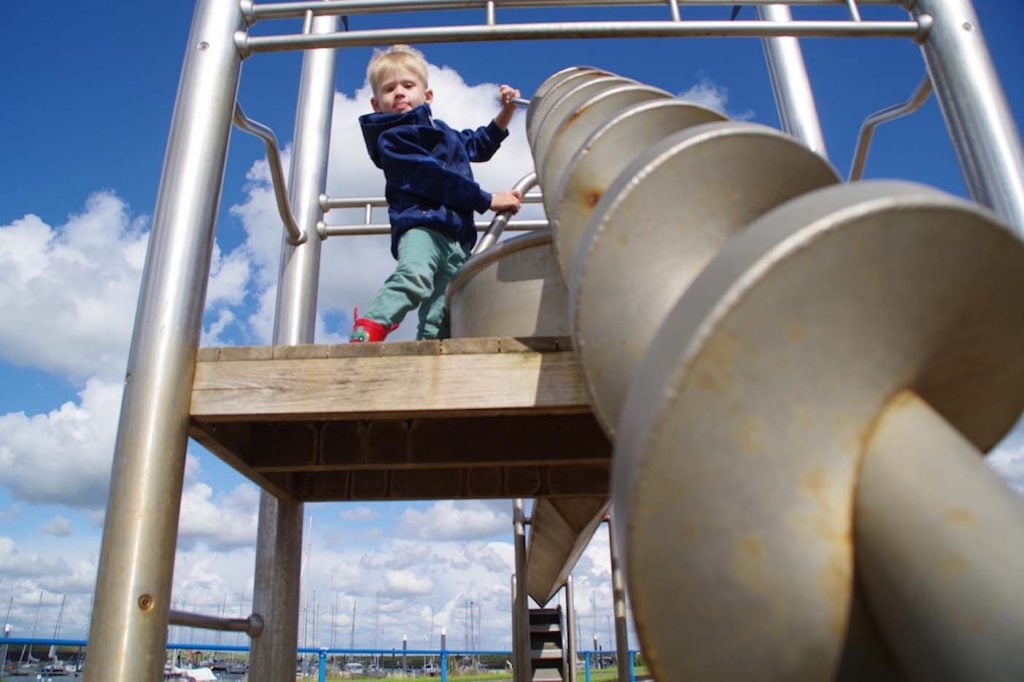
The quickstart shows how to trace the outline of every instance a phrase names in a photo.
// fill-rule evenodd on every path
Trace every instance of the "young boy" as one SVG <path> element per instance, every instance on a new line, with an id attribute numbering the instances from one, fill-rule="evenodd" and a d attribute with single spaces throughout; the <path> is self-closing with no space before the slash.
<path id="1" fill-rule="evenodd" d="M 500 86 L 501 110 L 486 127 L 458 132 L 431 116 L 430 104 L 434 96 L 427 83 L 427 64 L 421 52 L 408 46 L 398 45 L 375 53 L 367 67 L 367 78 L 373 89 L 372 106 L 375 112 L 359 118 L 369 155 L 386 176 L 385 192 L 391 226 L 391 251 L 398 265 L 379 290 L 364 317 L 360 317 L 356 308 L 350 342 L 381 341 L 396 328 L 408 311 L 419 306 L 418 339 L 447 338 L 449 332 L 444 289 L 467 258 L 477 238 L 473 211 L 519 211 L 522 197 L 518 189 L 488 194 L 473 180 L 470 161 L 488 161 L 508 134 L 507 127 L 513 116 L 519 91 L 506 85 Z"/>

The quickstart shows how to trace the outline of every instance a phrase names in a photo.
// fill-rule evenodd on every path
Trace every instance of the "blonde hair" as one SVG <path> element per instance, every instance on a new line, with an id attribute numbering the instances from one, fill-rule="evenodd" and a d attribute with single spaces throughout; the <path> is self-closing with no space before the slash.
<path id="1" fill-rule="evenodd" d="M 406 69 L 421 80 L 424 88 L 428 87 L 427 72 L 427 62 L 422 52 L 408 45 L 394 45 L 388 48 L 375 50 L 367 66 L 367 79 L 376 96 L 380 82 L 388 75 L 399 69 Z"/>

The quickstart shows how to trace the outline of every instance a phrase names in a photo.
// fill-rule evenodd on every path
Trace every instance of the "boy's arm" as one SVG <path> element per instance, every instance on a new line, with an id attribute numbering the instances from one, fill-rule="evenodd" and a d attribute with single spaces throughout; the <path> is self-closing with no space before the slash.
<path id="1" fill-rule="evenodd" d="M 389 182 L 399 191 L 416 195 L 433 204 L 441 204 L 455 208 L 483 213 L 491 208 L 492 195 L 484 190 L 473 180 L 443 167 L 419 142 L 414 131 L 405 127 L 397 127 L 381 135 L 378 140 L 381 165 Z"/>
<path id="2" fill-rule="evenodd" d="M 499 89 L 499 98 L 502 104 L 502 108 L 498 115 L 494 119 L 495 123 L 503 130 L 507 129 L 517 109 L 515 102 L 521 96 L 519 90 L 503 83 Z"/>
<path id="3" fill-rule="evenodd" d="M 458 133 L 471 161 L 478 162 L 484 162 L 489 160 L 497 150 L 508 135 L 508 127 L 517 108 L 513 100 L 520 96 L 519 90 L 503 84 L 500 88 L 500 95 L 502 103 L 502 109 L 488 125 L 474 130 L 464 130 Z"/>
<path id="4" fill-rule="evenodd" d="M 488 125 L 474 130 L 469 129 L 458 132 L 459 137 L 465 149 L 470 160 L 474 162 L 484 162 L 490 160 L 501 144 L 508 135 L 508 131 L 498 126 L 497 121 L 491 121 Z"/>

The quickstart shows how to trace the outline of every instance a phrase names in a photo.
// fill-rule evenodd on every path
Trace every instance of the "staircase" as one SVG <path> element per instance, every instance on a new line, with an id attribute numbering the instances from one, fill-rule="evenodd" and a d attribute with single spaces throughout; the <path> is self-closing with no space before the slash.
<path id="1" fill-rule="evenodd" d="M 567 680 L 566 659 L 564 647 L 562 612 L 560 607 L 531 609 L 529 613 L 531 672 L 530 679 L 535 681 Z"/>

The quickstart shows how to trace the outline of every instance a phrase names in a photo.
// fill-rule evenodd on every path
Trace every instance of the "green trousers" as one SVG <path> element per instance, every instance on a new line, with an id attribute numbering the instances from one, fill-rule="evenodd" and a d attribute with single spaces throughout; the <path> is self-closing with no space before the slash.
<path id="1" fill-rule="evenodd" d="M 445 301 L 446 287 L 467 259 L 468 255 L 462 245 L 439 232 L 428 228 L 413 228 L 403 234 L 398 243 L 398 261 L 395 269 L 382 285 L 364 316 L 385 325 L 399 324 L 411 309 L 419 307 L 419 324 L 416 339 L 436 339 L 450 336 L 448 313 Z"/>

